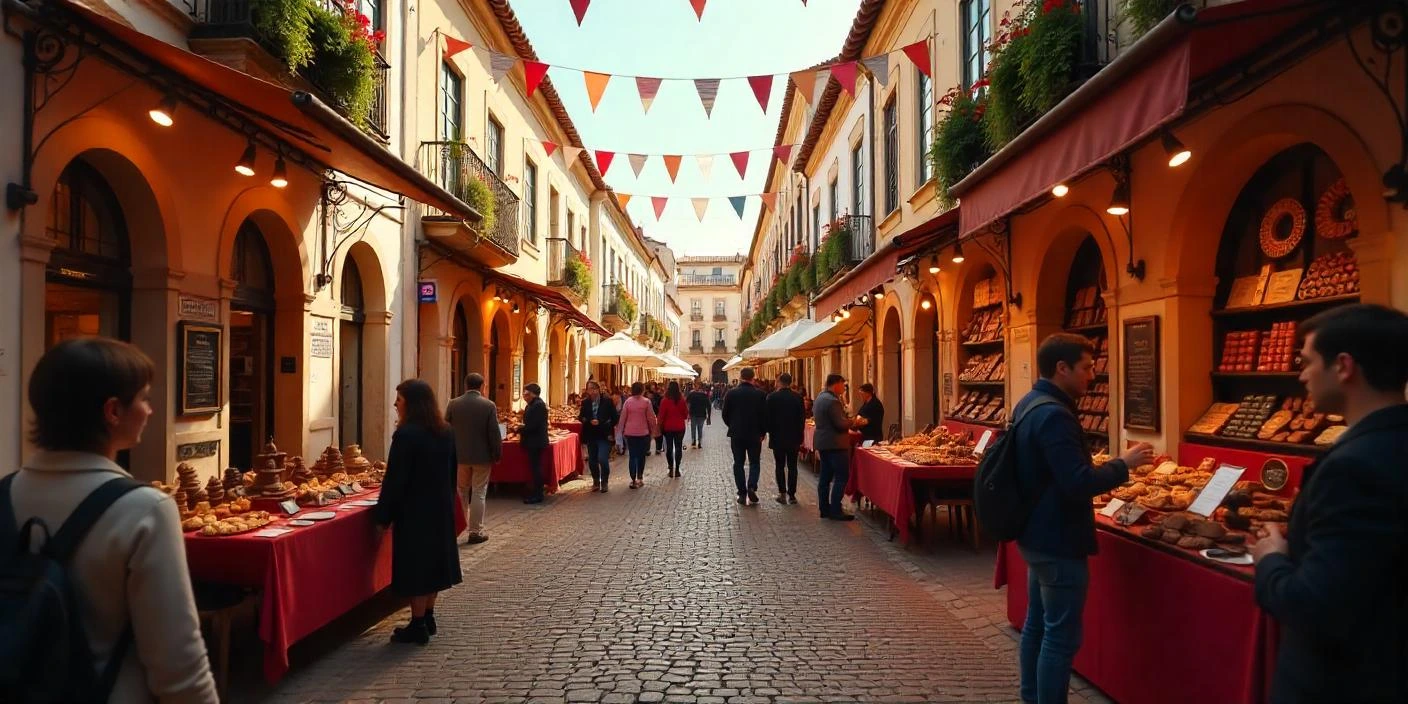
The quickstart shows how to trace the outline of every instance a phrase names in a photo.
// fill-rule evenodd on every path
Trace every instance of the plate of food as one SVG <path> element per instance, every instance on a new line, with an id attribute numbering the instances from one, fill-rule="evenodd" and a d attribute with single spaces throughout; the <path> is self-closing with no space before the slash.
<path id="1" fill-rule="evenodd" d="M 302 527 L 311 526 L 316 524 L 316 521 L 304 519 L 295 519 L 287 522 L 287 525 Z"/>

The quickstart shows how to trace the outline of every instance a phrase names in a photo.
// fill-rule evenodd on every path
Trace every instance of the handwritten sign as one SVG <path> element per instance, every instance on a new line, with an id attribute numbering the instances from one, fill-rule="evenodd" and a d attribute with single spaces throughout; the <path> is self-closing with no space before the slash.
<path id="1" fill-rule="evenodd" d="M 179 364 L 178 414 L 183 415 L 213 413 L 220 410 L 222 373 L 221 362 L 223 328 L 217 325 L 180 321 L 178 328 Z"/>
<path id="2" fill-rule="evenodd" d="M 503 423 L 498 424 L 498 425 L 501 436 L 501 438 L 507 438 L 508 433 L 507 425 Z"/>
<path id="3" fill-rule="evenodd" d="M 1124 426 L 1128 429 L 1158 432 L 1160 424 L 1160 348 L 1158 316 L 1128 319 L 1123 322 Z"/>
<path id="4" fill-rule="evenodd" d="M 310 336 L 310 355 L 315 358 L 332 358 L 333 354 L 333 337 L 330 335 L 314 334 Z"/>
<path id="5" fill-rule="evenodd" d="M 1117 498 L 1111 498 L 1110 502 L 1098 513 L 1103 516 L 1113 518 L 1118 511 L 1124 506 L 1126 505 L 1126 502 Z"/>
<path id="6" fill-rule="evenodd" d="M 219 321 L 219 310 L 217 301 L 210 299 L 181 295 L 178 300 L 181 318 L 202 320 L 212 322 Z"/>
<path id="7" fill-rule="evenodd" d="M 1203 489 L 1189 507 L 1190 512 L 1206 517 L 1213 513 L 1245 472 L 1245 468 L 1224 464 L 1217 469 L 1212 478 Z"/>
<path id="8" fill-rule="evenodd" d="M 289 516 L 296 515 L 301 510 L 296 500 L 292 499 L 283 501 L 279 504 L 280 508 Z"/>
<path id="9" fill-rule="evenodd" d="M 985 451 L 986 448 L 994 436 L 994 431 L 990 429 L 989 430 L 985 430 L 981 437 L 973 452 L 973 455 L 978 456 L 982 455 Z"/>

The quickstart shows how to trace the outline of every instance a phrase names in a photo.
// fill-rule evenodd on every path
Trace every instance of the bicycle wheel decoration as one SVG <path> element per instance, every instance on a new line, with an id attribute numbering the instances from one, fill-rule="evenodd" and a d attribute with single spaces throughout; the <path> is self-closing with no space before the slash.
<path id="1" fill-rule="evenodd" d="M 1284 198 L 1273 204 L 1264 216 L 1261 223 L 1259 240 L 1262 251 L 1269 258 L 1278 259 L 1286 256 L 1293 252 L 1303 239 L 1306 226 L 1306 210 L 1295 198 Z M 1284 237 L 1279 236 L 1282 220 L 1290 220 L 1289 230 Z"/>
<path id="2" fill-rule="evenodd" d="M 1350 203 L 1350 192 L 1345 179 L 1341 177 L 1321 195 L 1317 204 L 1315 215 L 1315 229 L 1319 236 L 1328 239 L 1343 239 L 1354 235 L 1358 229 L 1357 213 Z"/>

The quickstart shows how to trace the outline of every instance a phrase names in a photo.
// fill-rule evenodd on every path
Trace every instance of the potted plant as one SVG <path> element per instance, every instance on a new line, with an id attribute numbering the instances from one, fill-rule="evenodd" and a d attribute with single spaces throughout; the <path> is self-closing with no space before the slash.
<path id="1" fill-rule="evenodd" d="M 492 232 L 496 224 L 496 202 L 492 190 L 487 183 L 476 175 L 462 177 L 459 198 L 480 213 L 482 218 L 477 229 L 482 233 Z"/>

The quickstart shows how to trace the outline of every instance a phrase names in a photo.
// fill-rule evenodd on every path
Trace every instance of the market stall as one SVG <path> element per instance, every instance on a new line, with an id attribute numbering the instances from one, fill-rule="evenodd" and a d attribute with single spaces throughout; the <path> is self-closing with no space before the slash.
<path id="1" fill-rule="evenodd" d="M 946 417 L 972 425 L 994 428 L 1003 428 L 1007 417 L 1006 398 L 1007 363 L 1005 351 L 1006 308 L 1004 304 L 1005 284 L 991 264 L 971 269 L 969 280 L 974 283 L 962 291 L 958 303 L 958 318 L 961 330 L 958 346 L 958 393 Z"/>
<path id="2" fill-rule="evenodd" d="M 891 536 L 898 535 L 902 542 L 909 542 L 912 520 L 916 514 L 915 481 L 940 482 L 957 496 L 971 496 L 971 486 L 976 469 L 973 445 L 965 439 L 940 428 L 930 434 L 921 433 L 890 444 L 855 449 L 852 454 L 851 471 L 846 492 L 858 502 L 862 497 L 891 517 Z"/>
<path id="3" fill-rule="evenodd" d="M 1078 401 L 1077 415 L 1092 453 L 1107 452 L 1110 446 L 1111 427 L 1110 412 L 1110 357 L 1109 312 L 1106 306 L 1105 293 L 1107 285 L 1102 255 L 1094 237 L 1087 235 L 1076 252 L 1067 281 L 1063 331 L 1086 336 L 1096 348 L 1094 373 L 1095 378 L 1086 395 Z"/>
<path id="4" fill-rule="evenodd" d="M 549 447 L 544 448 L 542 460 L 543 476 L 546 492 L 552 494 L 557 492 L 562 480 L 581 471 L 583 461 L 579 434 L 555 429 L 550 431 Z M 527 484 L 531 478 L 527 452 L 517 440 L 515 435 L 503 442 L 501 460 L 492 467 L 490 482 L 495 483 L 518 483 Z"/>

